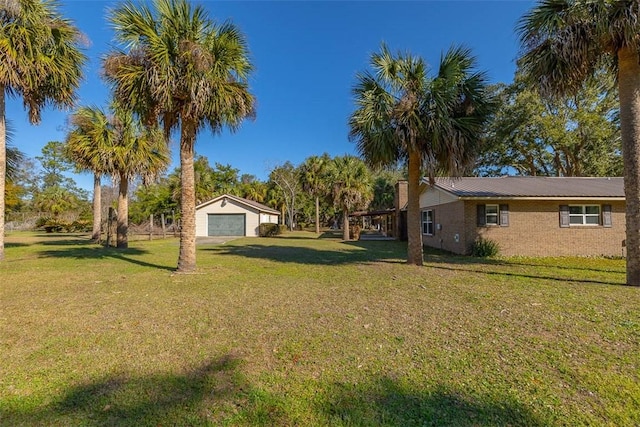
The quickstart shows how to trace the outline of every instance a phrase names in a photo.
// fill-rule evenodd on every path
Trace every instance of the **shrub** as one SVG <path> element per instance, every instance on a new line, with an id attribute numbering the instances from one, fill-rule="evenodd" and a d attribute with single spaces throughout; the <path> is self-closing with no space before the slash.
<path id="1" fill-rule="evenodd" d="M 54 218 L 45 218 L 44 222 L 39 220 L 35 225 L 39 228 L 43 228 L 46 233 L 56 233 L 64 231 L 67 231 L 69 224 L 62 220 Z M 40 227 L 38 227 L 38 223 L 41 223 Z"/>
<path id="2" fill-rule="evenodd" d="M 279 224 L 278 227 L 278 233 L 276 234 L 282 234 L 286 232 L 287 230 L 287 226 L 283 224 Z"/>
<path id="3" fill-rule="evenodd" d="M 46 233 L 71 232 L 89 232 L 92 228 L 92 222 L 85 220 L 77 220 L 70 222 L 58 218 L 46 217 L 39 217 L 35 225 L 37 229 L 44 229 Z"/>
<path id="4" fill-rule="evenodd" d="M 493 257 L 499 255 L 500 249 L 498 243 L 490 239 L 486 239 L 479 236 L 472 244 L 471 252 L 472 256 L 477 257 Z"/>
<path id="5" fill-rule="evenodd" d="M 69 232 L 90 232 L 92 229 L 92 222 L 87 220 L 77 220 L 72 222 L 72 223 L 68 225 L 67 230 Z"/>
<path id="6" fill-rule="evenodd" d="M 262 237 L 271 237 L 277 235 L 282 234 L 283 229 L 280 227 L 285 227 L 274 223 L 263 223 L 259 225 L 259 236 Z"/>

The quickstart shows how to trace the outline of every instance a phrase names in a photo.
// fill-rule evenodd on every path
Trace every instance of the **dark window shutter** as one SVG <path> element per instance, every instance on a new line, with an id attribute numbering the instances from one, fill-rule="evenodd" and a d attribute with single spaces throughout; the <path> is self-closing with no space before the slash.
<path id="1" fill-rule="evenodd" d="M 477 207 L 477 225 L 480 226 L 486 226 L 486 206 L 483 204 L 478 204 Z"/>
<path id="2" fill-rule="evenodd" d="M 431 224 L 432 230 L 432 235 L 435 235 L 436 229 L 435 214 L 435 210 L 432 210 L 431 212 L 432 226 Z"/>
<path id="3" fill-rule="evenodd" d="M 611 205 L 603 205 L 602 208 L 602 223 L 603 227 L 610 228 L 612 227 L 612 209 Z"/>
<path id="4" fill-rule="evenodd" d="M 509 208 L 508 204 L 501 204 L 500 206 L 499 204 L 500 218 L 500 226 L 504 227 L 508 227 L 509 225 Z"/>
<path id="5" fill-rule="evenodd" d="M 570 226 L 570 217 L 569 212 L 570 214 L 569 206 L 567 205 L 560 205 L 560 227 L 565 228 L 571 227 Z"/>

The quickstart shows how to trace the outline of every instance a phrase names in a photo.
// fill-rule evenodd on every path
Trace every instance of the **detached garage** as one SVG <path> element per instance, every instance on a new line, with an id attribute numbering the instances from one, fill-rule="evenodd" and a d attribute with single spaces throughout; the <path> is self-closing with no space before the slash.
<path id="1" fill-rule="evenodd" d="M 280 212 L 254 201 L 231 195 L 222 195 L 196 206 L 196 236 L 202 237 L 209 236 L 258 236 L 260 223 L 278 223 Z"/>

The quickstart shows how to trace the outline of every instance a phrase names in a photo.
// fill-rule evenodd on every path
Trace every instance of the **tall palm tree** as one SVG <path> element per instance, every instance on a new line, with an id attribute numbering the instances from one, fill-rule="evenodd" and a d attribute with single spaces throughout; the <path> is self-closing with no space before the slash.
<path id="1" fill-rule="evenodd" d="M 109 173 L 118 183 L 117 236 L 117 248 L 128 248 L 128 193 L 130 180 L 141 176 L 143 184 L 147 184 L 165 171 L 169 164 L 170 160 L 168 145 L 163 133 L 157 128 L 144 126 L 127 112 L 117 110 L 113 122 L 115 137 L 106 157 Z"/>
<path id="2" fill-rule="evenodd" d="M 306 159 L 300 166 L 300 173 L 301 183 L 303 190 L 315 198 L 315 230 L 318 235 L 320 233 L 319 204 L 320 197 L 326 194 L 328 190 L 328 172 L 331 159 L 326 153 L 321 156 L 312 156 Z"/>
<path id="3" fill-rule="evenodd" d="M 6 97 L 21 97 L 28 112 L 29 119 L 32 124 L 39 124 L 41 109 L 50 104 L 57 108 L 70 107 L 74 100 L 74 95 L 81 78 L 81 67 L 86 58 L 78 47 L 79 33 L 72 23 L 59 14 L 57 3 L 51 0 L 15 0 L 0 11 L 0 260 L 4 260 L 4 226 L 5 208 L 4 197 L 6 166 Z"/>
<path id="4" fill-rule="evenodd" d="M 92 240 L 99 243 L 101 236 L 101 176 L 109 172 L 107 163 L 104 154 L 108 147 L 112 145 L 114 136 L 111 123 L 104 112 L 96 107 L 81 107 L 72 115 L 71 120 L 72 129 L 69 133 L 66 140 L 66 154 L 76 165 L 80 170 L 93 172 L 94 176 L 93 197 L 93 221 Z"/>
<path id="5" fill-rule="evenodd" d="M 350 155 L 335 158 L 331 167 L 331 176 L 334 204 L 342 210 L 343 218 L 343 240 L 349 240 L 349 214 L 357 209 L 365 209 L 373 197 L 373 191 L 370 171 L 364 162 L 358 158 Z"/>
<path id="6" fill-rule="evenodd" d="M 25 154 L 13 145 L 13 140 L 14 132 L 10 122 L 7 121 L 5 129 L 5 153 L 6 165 L 5 178 L 7 182 L 13 181 L 15 178 L 20 164 L 25 158 Z"/>
<path id="7" fill-rule="evenodd" d="M 595 73 L 604 65 L 617 77 L 620 109 L 620 119 L 624 172 L 626 207 L 627 284 L 640 287 L 640 5 L 634 1 L 578 0 L 545 0 L 539 2 L 533 9 L 522 17 L 517 28 L 523 50 L 519 63 L 524 72 L 532 78 L 542 93 L 547 96 L 561 96 L 577 92 L 584 81 Z"/>
<path id="8" fill-rule="evenodd" d="M 153 0 L 153 8 L 130 1 L 112 11 L 110 18 L 116 32 L 116 40 L 126 46 L 127 50 L 118 50 L 110 54 L 104 62 L 105 73 L 115 92 L 116 97 L 124 107 L 139 114 L 146 123 L 161 121 L 167 136 L 174 129 L 180 129 L 181 215 L 180 249 L 177 269 L 181 272 L 195 271 L 196 265 L 194 173 L 194 144 L 199 131 L 207 127 L 216 135 L 226 128 L 235 131 L 244 119 L 254 115 L 254 97 L 249 93 L 247 80 L 252 68 L 244 35 L 232 24 L 227 22 L 221 25 L 214 23 L 201 6 L 193 6 L 186 0 Z"/>
<path id="9" fill-rule="evenodd" d="M 70 134 L 67 141 L 69 156 L 76 161 L 79 167 L 91 170 L 98 174 L 109 174 L 118 184 L 117 248 L 128 248 L 128 190 L 130 181 L 134 178 L 140 176 L 145 184 L 164 171 L 170 162 L 167 144 L 163 134 L 156 128 L 145 128 L 129 114 L 116 108 L 114 117 L 108 117 L 102 110 L 92 107 L 83 107 L 73 115 L 72 122 L 76 127 Z"/>
<path id="10" fill-rule="evenodd" d="M 380 52 L 372 55 L 370 64 L 372 70 L 357 75 L 358 81 L 353 90 L 357 107 L 350 117 L 350 139 L 356 143 L 358 150 L 372 167 L 393 166 L 399 161 L 408 163 L 408 205 L 407 220 L 408 242 L 408 263 L 418 265 L 423 264 L 423 253 L 419 206 L 421 176 L 425 173 L 431 182 L 440 174 L 455 176 L 463 174 L 472 158 L 484 124 L 489 114 L 491 104 L 487 95 L 485 74 L 475 70 L 475 59 L 469 50 L 461 47 L 452 47 L 441 58 L 437 74 L 431 78 L 428 74 L 428 67 L 421 58 L 401 53 L 394 56 L 383 44 Z"/>

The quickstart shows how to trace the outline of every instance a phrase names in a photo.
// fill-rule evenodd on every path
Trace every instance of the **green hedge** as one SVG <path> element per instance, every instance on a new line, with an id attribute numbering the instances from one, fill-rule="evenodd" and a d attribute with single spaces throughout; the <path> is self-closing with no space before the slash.
<path id="1" fill-rule="evenodd" d="M 259 237 L 270 237 L 278 235 L 283 233 L 286 228 L 286 226 L 273 223 L 263 223 L 259 225 Z"/>
<path id="2" fill-rule="evenodd" d="M 92 227 L 91 221 L 85 220 L 78 220 L 71 222 L 49 217 L 41 217 L 36 222 L 36 228 L 44 229 L 46 233 L 71 232 L 87 232 L 91 231 Z"/>

